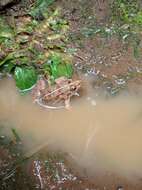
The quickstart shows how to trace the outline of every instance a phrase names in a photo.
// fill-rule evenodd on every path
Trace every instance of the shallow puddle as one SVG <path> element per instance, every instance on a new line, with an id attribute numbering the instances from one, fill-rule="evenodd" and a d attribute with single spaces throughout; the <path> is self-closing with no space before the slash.
<path id="1" fill-rule="evenodd" d="M 10 123 L 10 127 L 15 127 L 25 143 L 25 154 L 32 154 L 42 147 L 47 146 L 47 148 L 60 150 L 69 154 L 78 165 L 87 170 L 90 175 L 98 173 L 103 174 L 107 172 L 114 173 L 121 176 L 128 177 L 136 177 L 141 178 L 142 174 L 142 101 L 140 96 L 131 96 L 129 95 L 121 96 L 107 100 L 97 98 L 95 100 L 94 91 L 89 90 L 88 94 L 77 100 L 76 99 L 72 105 L 72 109 L 68 111 L 66 110 L 57 110 L 52 111 L 43 109 L 32 102 L 29 96 L 20 96 L 15 87 L 15 85 L 12 80 L 6 79 L 0 81 L 0 120 L 5 127 Z"/>

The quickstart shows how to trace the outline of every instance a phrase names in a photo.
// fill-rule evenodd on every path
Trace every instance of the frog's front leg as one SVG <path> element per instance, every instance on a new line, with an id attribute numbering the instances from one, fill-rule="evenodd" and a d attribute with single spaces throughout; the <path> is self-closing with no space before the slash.
<path id="1" fill-rule="evenodd" d="M 70 102 L 70 98 L 66 98 L 68 99 L 65 99 L 65 108 L 68 110 L 72 109 L 71 108 Z"/>

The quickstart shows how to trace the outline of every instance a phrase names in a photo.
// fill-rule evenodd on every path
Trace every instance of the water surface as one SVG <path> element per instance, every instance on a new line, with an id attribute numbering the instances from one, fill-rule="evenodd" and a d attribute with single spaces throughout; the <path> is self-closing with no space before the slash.
<path id="1" fill-rule="evenodd" d="M 15 127 L 21 136 L 26 148 L 25 153 L 30 155 L 30 152 L 36 151 L 41 147 L 47 146 L 47 148 L 56 149 L 68 153 L 81 168 L 86 168 L 89 174 L 98 173 L 102 174 L 106 172 L 113 173 L 127 177 L 136 176 L 140 178 L 142 175 L 142 101 L 140 96 L 129 95 L 121 96 L 107 100 L 97 98 L 95 100 L 94 91 L 89 90 L 88 94 L 74 102 L 71 110 L 62 110 L 54 111 L 43 109 L 32 102 L 30 96 L 20 96 L 13 81 L 8 79 L 0 80 L 0 121 L 3 123 L 10 123 L 14 127 Z"/>

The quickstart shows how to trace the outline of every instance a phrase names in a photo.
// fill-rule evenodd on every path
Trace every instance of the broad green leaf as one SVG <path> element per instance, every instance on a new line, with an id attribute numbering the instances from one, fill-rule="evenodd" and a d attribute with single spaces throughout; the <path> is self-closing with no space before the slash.
<path id="1" fill-rule="evenodd" d="M 50 71 L 53 78 L 55 79 L 60 77 L 63 76 L 68 77 L 66 78 L 71 78 L 71 77 L 73 73 L 73 68 L 71 64 L 69 63 L 65 63 L 67 62 L 63 61 L 61 56 L 57 54 L 53 54 L 49 59 L 48 63 L 51 71 Z"/>
<path id="2" fill-rule="evenodd" d="M 12 53 L 8 54 L 0 63 L 0 66 L 4 65 L 6 62 L 10 62 L 9 61 L 14 59 L 14 53 Z"/>
<path id="3" fill-rule="evenodd" d="M 57 70 L 55 78 L 57 78 L 63 76 L 68 77 L 66 78 L 71 78 L 73 73 L 73 69 L 71 64 L 60 64 L 57 68 Z"/>
<path id="4" fill-rule="evenodd" d="M 0 63 L 0 67 L 1 66 L 4 64 L 5 64 L 11 60 L 13 60 L 19 58 L 25 57 L 24 53 L 20 52 L 11 52 L 13 53 L 9 53 Z"/>
<path id="5" fill-rule="evenodd" d="M 15 71 L 14 76 L 16 82 L 16 86 L 21 90 L 23 91 L 27 90 L 31 90 L 29 89 L 33 87 L 32 86 L 37 82 L 37 74 L 34 68 L 32 67 L 28 68 L 30 67 L 16 67 Z"/>

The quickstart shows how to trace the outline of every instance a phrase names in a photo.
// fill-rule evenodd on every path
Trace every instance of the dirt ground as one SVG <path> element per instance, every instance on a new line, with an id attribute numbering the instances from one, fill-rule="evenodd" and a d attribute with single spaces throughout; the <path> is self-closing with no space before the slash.
<path id="1" fill-rule="evenodd" d="M 134 58 L 133 51 L 132 47 L 126 45 L 121 42 L 118 38 L 114 37 L 108 38 L 104 38 L 99 35 L 96 35 L 86 38 L 82 36 L 81 32 L 84 27 L 88 27 L 96 24 L 105 25 L 108 21 L 110 14 L 110 1 L 90 1 L 87 4 L 85 1 L 81 1 L 79 6 L 76 2 L 72 1 L 69 4 L 68 1 L 62 1 L 65 12 L 65 16 L 69 21 L 71 29 L 72 36 L 76 37 L 71 44 L 71 47 L 77 48 L 77 53 L 74 58 L 74 62 L 76 66 L 77 70 L 84 72 L 88 72 L 88 76 L 89 74 L 93 74 L 98 76 L 96 81 L 95 76 L 95 85 L 105 86 L 107 82 L 114 87 L 117 87 L 117 79 L 122 79 L 126 82 L 125 86 L 130 90 L 133 85 L 141 84 L 141 56 L 137 59 Z"/>

